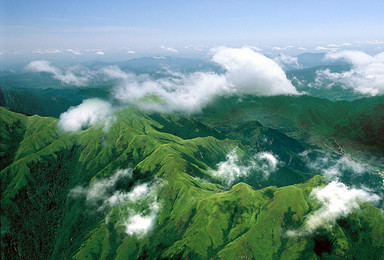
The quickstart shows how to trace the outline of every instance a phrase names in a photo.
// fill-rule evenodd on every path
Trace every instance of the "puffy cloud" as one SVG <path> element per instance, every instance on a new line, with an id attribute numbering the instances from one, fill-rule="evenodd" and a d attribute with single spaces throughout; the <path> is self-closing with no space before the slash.
<path id="1" fill-rule="evenodd" d="M 260 95 L 264 96 L 284 94 L 298 94 L 296 89 L 287 78 L 281 67 L 273 60 L 263 55 L 248 48 L 234 48 L 221 47 L 214 49 L 214 54 L 212 60 L 226 69 L 225 75 L 230 87 L 237 93 L 246 94 Z"/>
<path id="2" fill-rule="evenodd" d="M 130 54 L 135 54 L 135 51 L 131 50 L 129 50 L 125 53 Z"/>
<path id="3" fill-rule="evenodd" d="M 343 51 L 335 53 L 329 53 L 326 55 L 326 59 L 331 60 L 344 59 L 352 65 L 352 68 L 348 71 L 338 73 L 336 72 L 331 72 L 330 69 L 318 71 L 316 80 L 318 85 L 324 85 L 324 82 L 331 82 L 328 86 L 332 86 L 336 83 L 340 83 L 345 88 L 350 88 L 359 93 L 372 95 L 372 96 L 384 94 L 384 52 L 372 56 L 360 51 Z"/>
<path id="4" fill-rule="evenodd" d="M 106 54 L 102 51 L 97 51 L 96 54 L 99 55 L 103 55 Z"/>
<path id="5" fill-rule="evenodd" d="M 225 76 L 210 72 L 198 72 L 187 74 L 173 73 L 168 77 L 157 79 L 153 79 L 146 75 L 137 75 L 123 72 L 117 67 L 109 67 L 104 70 L 104 73 L 111 78 L 120 80 L 120 82 L 114 90 L 114 95 L 117 100 L 130 103 L 138 103 L 143 108 L 156 109 L 153 105 L 139 101 L 145 96 L 153 94 L 158 96 L 165 101 L 157 107 L 158 110 L 176 110 L 190 113 L 199 111 L 204 106 L 208 104 L 216 95 L 223 94 L 226 90 L 226 81 Z"/>
<path id="6" fill-rule="evenodd" d="M 115 98 L 120 101 L 130 103 L 137 103 L 143 108 L 170 111 L 181 111 L 189 113 L 199 112 L 202 108 L 211 102 L 215 97 L 230 94 L 270 95 L 291 94 L 299 94 L 295 88 L 287 78 L 281 67 L 274 61 L 248 47 L 238 49 L 232 48 L 220 47 L 212 50 L 213 54 L 212 61 L 223 67 L 226 71 L 222 73 L 216 73 L 211 71 L 188 73 L 177 73 L 168 71 L 168 75 L 160 78 L 152 78 L 147 75 L 139 75 L 125 72 L 116 66 L 105 67 L 93 72 L 80 69 L 69 69 L 63 71 L 46 61 L 36 61 L 28 65 L 29 69 L 36 72 L 46 72 L 52 74 L 54 78 L 61 80 L 64 84 L 85 85 L 91 80 L 116 80 L 117 84 L 113 91 Z M 161 104 L 149 104 L 148 100 L 141 102 L 147 95 L 156 95 L 162 100 Z M 294 63 L 296 61 L 292 60 L 288 62 Z"/>
<path id="7" fill-rule="evenodd" d="M 197 72 L 188 74 L 172 73 L 167 77 L 159 79 L 152 79 L 147 76 L 129 74 L 122 71 L 116 66 L 107 68 L 103 70 L 106 75 L 112 78 L 123 80 L 115 92 L 116 98 L 130 102 L 149 94 L 156 94 L 168 101 L 171 108 L 191 112 L 195 112 L 208 103 L 216 96 L 224 95 L 231 93 L 261 95 L 298 94 L 295 88 L 287 78 L 281 67 L 274 61 L 256 52 L 249 48 L 242 48 L 238 49 L 232 48 L 221 47 L 213 50 L 212 61 L 225 68 L 226 72 L 223 74 L 219 74 L 211 72 Z"/>
<path id="8" fill-rule="evenodd" d="M 323 188 L 317 188 L 313 189 L 310 195 L 319 201 L 321 207 L 308 217 L 301 231 L 289 231 L 287 235 L 308 235 L 313 233 L 317 229 L 321 227 L 330 228 L 335 224 L 337 219 L 341 217 L 345 217 L 352 212 L 360 208 L 360 204 L 365 202 L 376 203 L 380 201 L 380 196 L 373 194 L 361 189 L 349 188 L 343 183 L 337 181 L 333 181 Z"/>
<path id="9" fill-rule="evenodd" d="M 124 224 L 125 226 L 125 232 L 129 235 L 133 235 L 142 236 L 148 233 L 152 228 L 154 226 L 158 211 L 159 211 L 159 204 L 155 202 L 153 202 L 150 206 L 150 212 L 146 214 L 140 213 L 136 213 L 131 216 L 126 220 Z"/>
<path id="10" fill-rule="evenodd" d="M 64 71 L 57 67 L 50 64 L 50 62 L 43 60 L 31 61 L 27 66 L 26 69 L 35 72 L 43 72 L 47 73 L 52 74 L 55 79 L 59 80 L 64 84 L 80 86 L 86 86 L 90 81 L 92 77 L 94 77 L 93 73 L 92 73 L 86 69 L 76 66 L 68 69 Z"/>
<path id="11" fill-rule="evenodd" d="M 111 120 L 112 108 L 111 104 L 105 101 L 96 98 L 84 100 L 79 106 L 69 108 L 68 111 L 61 114 L 58 123 L 58 128 L 64 131 L 69 132 L 75 132 L 80 130 L 97 124 L 101 122 L 104 123 L 104 127 L 108 126 Z"/>
<path id="12" fill-rule="evenodd" d="M 262 175 L 265 180 L 270 176 L 270 174 L 276 171 L 281 163 L 272 153 L 266 152 L 262 152 L 256 153 L 253 159 L 246 162 L 247 163 L 242 162 L 238 155 L 237 148 L 236 148 L 226 155 L 226 161 L 221 162 L 217 164 L 217 170 L 211 170 L 211 174 L 222 179 L 223 183 L 228 187 L 232 186 L 238 179 L 247 177 L 251 174 L 256 172 Z"/>

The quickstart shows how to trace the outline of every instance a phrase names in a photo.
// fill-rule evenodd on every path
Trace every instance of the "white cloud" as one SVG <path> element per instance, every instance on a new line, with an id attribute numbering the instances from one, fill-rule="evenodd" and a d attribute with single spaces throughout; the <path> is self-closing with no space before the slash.
<path id="1" fill-rule="evenodd" d="M 278 51 L 291 49 L 295 47 L 294 46 L 288 45 L 289 46 L 280 47 L 276 46 L 271 48 L 274 50 L 278 50 Z"/>
<path id="2" fill-rule="evenodd" d="M 106 54 L 102 51 L 97 51 L 96 54 L 99 55 L 104 55 Z"/>
<path id="3" fill-rule="evenodd" d="M 345 42 L 340 45 L 347 47 L 352 46 L 354 46 L 352 44 L 348 42 Z"/>
<path id="4" fill-rule="evenodd" d="M 361 164 L 352 160 L 346 156 L 342 156 L 335 164 L 330 167 L 323 170 L 323 174 L 329 179 L 333 179 L 339 177 L 345 172 L 347 171 L 354 174 L 359 175 L 367 171 L 367 169 Z"/>
<path id="5" fill-rule="evenodd" d="M 113 91 L 115 98 L 120 101 L 130 103 L 136 103 L 146 109 L 158 109 L 164 111 L 180 111 L 190 113 L 198 112 L 218 96 L 233 94 L 245 94 L 265 96 L 287 94 L 299 94 L 296 89 L 287 78 L 281 67 L 273 60 L 246 47 L 238 49 L 234 48 L 219 47 L 212 50 L 213 54 L 212 61 L 223 67 L 226 71 L 221 74 L 213 72 L 176 73 L 170 72 L 168 76 L 154 79 L 147 75 L 136 75 L 132 73 L 127 73 L 115 66 L 105 67 L 94 72 L 74 68 L 63 71 L 46 61 L 34 61 L 27 67 L 32 71 L 49 73 L 66 84 L 84 86 L 92 80 L 117 80 L 117 85 Z M 160 104 L 150 105 L 148 101 L 142 102 L 143 97 L 153 94 L 158 96 L 164 101 Z M 288 62 L 295 63 L 292 59 Z"/>
<path id="6" fill-rule="evenodd" d="M 240 159 L 237 153 L 237 149 L 235 149 L 226 155 L 226 161 L 220 162 L 217 166 L 218 169 L 216 170 L 211 171 L 212 175 L 216 176 L 222 179 L 224 184 L 228 187 L 232 186 L 232 185 L 237 179 L 245 177 L 249 175 L 251 168 L 252 170 L 252 165 L 247 166 L 241 165 Z"/>
<path id="7" fill-rule="evenodd" d="M 135 51 L 131 50 L 129 50 L 125 53 L 130 54 L 135 54 Z"/>
<path id="8" fill-rule="evenodd" d="M 44 54 L 53 54 L 60 53 L 63 51 L 56 49 L 55 49 L 39 50 L 41 49 L 33 51 L 33 53 Z"/>
<path id="9" fill-rule="evenodd" d="M 319 46 L 315 48 L 315 50 L 322 51 L 330 50 L 329 49 L 329 48 L 321 46 Z"/>
<path id="10" fill-rule="evenodd" d="M 80 130 L 97 124 L 103 122 L 105 126 L 110 123 L 109 117 L 112 113 L 112 108 L 111 104 L 105 101 L 96 98 L 84 100 L 79 106 L 69 108 L 68 111 L 61 114 L 58 123 L 58 128 L 64 131 L 71 132 L 75 132 Z"/>
<path id="11" fill-rule="evenodd" d="M 351 175 L 358 176 L 369 171 L 369 167 L 353 160 L 349 157 L 345 155 L 337 159 L 338 160 L 334 159 L 328 155 L 320 157 L 313 161 L 308 162 L 308 167 L 320 173 L 325 176 L 330 180 L 337 180 L 341 177 L 345 175 Z M 306 151 L 306 153 L 303 153 L 302 156 L 308 159 L 308 155 L 309 151 Z"/>
<path id="12" fill-rule="evenodd" d="M 273 60 L 283 68 L 286 69 L 299 69 L 303 66 L 298 63 L 298 58 L 296 57 L 289 56 L 282 54 L 278 54 Z"/>
<path id="13" fill-rule="evenodd" d="M 224 184 L 228 187 L 232 186 L 235 181 L 241 178 L 244 178 L 248 176 L 252 173 L 258 173 L 262 174 L 263 178 L 266 179 L 270 176 L 270 174 L 276 171 L 281 163 L 272 153 L 266 152 L 259 152 L 254 156 L 254 160 L 250 160 L 246 162 L 242 162 L 237 153 L 237 148 L 236 148 L 226 155 L 226 161 L 223 161 L 217 164 L 217 170 L 210 170 L 211 174 L 222 179 Z"/>
<path id="14" fill-rule="evenodd" d="M 132 180 L 132 169 L 126 169 L 124 170 L 118 170 L 108 178 L 99 180 L 95 180 L 87 187 L 77 186 L 69 192 L 70 196 L 77 198 L 83 196 L 86 198 L 86 202 L 93 207 L 96 207 L 98 211 L 102 211 L 108 209 L 118 206 L 121 206 L 121 212 L 127 212 L 119 217 L 123 219 L 117 221 L 117 224 L 125 227 L 125 232 L 129 235 L 135 235 L 141 237 L 148 233 L 153 227 L 158 213 L 160 209 L 160 205 L 157 198 L 158 189 L 164 184 L 157 180 L 151 183 L 145 183 L 134 186 L 131 191 L 117 190 L 117 183 L 125 179 Z M 134 210 L 141 207 L 142 211 Z M 108 215 L 105 221 L 109 221 Z"/>
<path id="15" fill-rule="evenodd" d="M 339 73 L 328 70 L 322 70 L 317 72 L 317 85 L 324 85 L 324 82 L 331 81 L 333 84 L 327 85 L 331 87 L 334 83 L 339 83 L 346 88 L 350 88 L 359 93 L 372 95 L 372 96 L 384 94 L 384 52 L 372 56 L 360 51 L 343 51 L 335 53 L 328 53 L 325 58 L 331 60 L 343 59 L 349 62 L 353 67 L 348 71 Z"/>
<path id="16" fill-rule="evenodd" d="M 172 47 L 166 47 L 162 45 L 161 44 L 160 48 L 167 51 L 171 52 L 178 53 L 178 50 Z"/>
<path id="17" fill-rule="evenodd" d="M 278 167 L 281 163 L 277 158 L 276 156 L 269 152 L 260 152 L 255 155 L 256 163 L 253 167 L 254 168 L 259 172 L 263 174 L 264 179 L 268 179 L 271 173 L 275 172 L 278 168 Z"/>
<path id="18" fill-rule="evenodd" d="M 125 200 L 118 198 L 117 197 L 116 193 L 121 193 L 118 191 L 115 192 L 115 188 L 116 184 L 119 180 L 128 179 L 132 179 L 132 169 L 119 169 L 112 175 L 108 178 L 93 181 L 88 187 L 84 187 L 78 186 L 70 191 L 70 196 L 76 197 L 85 196 L 87 203 L 98 208 L 98 210 L 102 210 L 110 206 L 114 206 L 119 204 Z M 113 191 L 113 195 L 109 194 Z M 115 199 L 111 199 L 112 196 Z"/>
<path id="19" fill-rule="evenodd" d="M 75 55 L 81 55 L 81 52 L 77 50 L 70 49 L 66 49 L 67 52 L 70 52 Z"/>
<path id="20" fill-rule="evenodd" d="M 44 60 L 31 61 L 27 66 L 26 69 L 35 72 L 43 72 L 47 73 L 52 74 L 55 79 L 59 80 L 64 84 L 80 86 L 86 86 L 90 81 L 92 77 L 94 77 L 93 73 L 81 67 L 77 66 L 72 67 L 64 71 L 57 67 L 52 65 L 48 61 Z"/>
<path id="21" fill-rule="evenodd" d="M 285 73 L 279 65 L 271 59 L 248 48 L 234 48 L 220 47 L 213 50 L 214 54 L 212 60 L 226 69 L 225 75 L 232 92 L 236 92 L 242 94 L 249 94 L 266 96 L 284 94 L 298 94 L 296 89 L 286 77 Z"/>
<path id="22" fill-rule="evenodd" d="M 360 208 L 360 204 L 366 202 L 376 203 L 380 201 L 380 196 L 373 194 L 361 189 L 349 188 L 344 184 L 338 181 L 334 181 L 322 188 L 317 188 L 313 189 L 310 195 L 311 196 L 317 199 L 321 207 L 308 217 L 301 231 L 289 231 L 287 235 L 305 235 L 312 234 L 317 229 L 321 227 L 330 228 L 335 225 L 337 219 L 341 217 L 346 217 L 347 215 Z"/>
<path id="23" fill-rule="evenodd" d="M 114 90 L 114 94 L 115 98 L 123 102 L 136 103 L 148 94 L 154 94 L 159 96 L 166 101 L 157 109 L 170 110 L 176 110 L 190 113 L 199 111 L 202 107 L 206 105 L 217 95 L 226 93 L 226 80 L 224 76 L 215 73 L 207 72 L 198 72 L 187 74 L 174 73 L 169 77 L 157 79 L 153 79 L 146 75 L 137 75 L 123 72 L 117 67 L 110 67 L 104 70 L 105 75 L 111 78 L 120 80 L 120 82 Z M 150 105 L 141 103 L 141 106 Z"/>
<path id="24" fill-rule="evenodd" d="M 153 227 L 159 210 L 159 206 L 158 203 L 154 202 L 150 205 L 150 213 L 148 214 L 136 213 L 128 218 L 125 222 L 124 224 L 126 229 L 125 232 L 129 235 L 138 235 L 139 237 L 144 235 L 148 233 Z"/>

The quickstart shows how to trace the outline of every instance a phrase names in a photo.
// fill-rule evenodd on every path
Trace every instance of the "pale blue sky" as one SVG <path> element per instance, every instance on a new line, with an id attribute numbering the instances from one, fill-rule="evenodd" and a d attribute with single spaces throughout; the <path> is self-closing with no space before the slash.
<path id="1" fill-rule="evenodd" d="M 124 47 L 128 50 L 166 50 L 172 52 L 190 45 L 215 46 L 219 45 L 236 46 L 248 45 L 265 46 L 316 46 L 334 43 L 341 44 L 347 42 L 384 41 L 384 0 L 302 0 L 296 1 L 280 0 L 274 1 L 220 0 L 170 1 L 121 0 L 115 1 L 81 0 L 54 0 L 50 1 L 36 0 L 0 0 L 1 18 L 0 36 L 2 40 L 0 51 L 5 52 L 42 49 L 75 49 L 82 50 L 91 48 L 104 50 Z"/>

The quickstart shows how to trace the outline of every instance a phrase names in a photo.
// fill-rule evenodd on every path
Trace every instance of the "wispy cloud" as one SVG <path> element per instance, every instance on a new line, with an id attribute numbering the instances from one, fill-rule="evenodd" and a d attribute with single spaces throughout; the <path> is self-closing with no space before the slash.
<path id="1" fill-rule="evenodd" d="M 358 176 L 369 171 L 368 166 L 363 165 L 360 163 L 353 160 L 349 157 L 345 155 L 337 159 L 333 159 L 330 155 L 326 155 L 311 161 L 308 161 L 308 167 L 316 171 L 321 173 L 325 176 L 330 180 L 337 180 L 341 177 L 345 175 L 353 175 Z"/>
<path id="2" fill-rule="evenodd" d="M 147 75 L 139 75 L 125 72 L 116 66 L 111 66 L 92 71 L 81 68 L 63 70 L 50 64 L 46 61 L 33 61 L 26 67 L 33 71 L 50 73 L 55 78 L 66 84 L 85 86 L 93 80 L 115 81 L 116 86 L 113 90 L 113 94 L 116 99 L 122 102 L 139 104 L 143 107 L 165 111 L 180 111 L 190 113 L 198 112 L 218 96 L 234 94 L 246 94 L 264 96 L 291 94 L 300 94 L 287 78 L 281 66 L 271 59 L 249 48 L 232 48 L 220 47 L 212 50 L 212 61 L 225 69 L 225 73 L 218 73 L 210 71 L 187 73 L 179 73 L 168 71 L 169 76 L 155 79 Z M 152 107 L 146 102 L 139 102 L 148 95 L 156 95 L 165 101 Z"/>
<path id="3" fill-rule="evenodd" d="M 118 189 L 118 183 L 124 183 L 124 181 L 133 181 L 132 176 L 132 169 L 118 170 L 108 178 L 93 181 L 88 187 L 78 186 L 71 190 L 69 194 L 73 198 L 85 197 L 87 205 L 97 208 L 98 211 L 103 211 L 110 210 L 115 207 L 121 207 L 119 215 L 116 224 L 120 226 L 124 226 L 127 235 L 134 235 L 140 238 L 148 233 L 153 228 L 158 213 L 160 209 L 160 204 L 157 198 L 158 191 L 164 183 L 157 180 L 150 182 L 138 184 L 134 185 L 131 191 L 121 190 Z M 109 222 L 109 216 L 107 216 L 106 221 Z M 110 214 L 114 214 L 112 210 Z"/>
<path id="4" fill-rule="evenodd" d="M 303 66 L 298 63 L 298 58 L 282 54 L 278 54 L 273 60 L 283 68 L 286 70 L 289 69 L 299 69 Z"/>
<path id="5" fill-rule="evenodd" d="M 59 68 L 50 64 L 50 62 L 43 60 L 31 61 L 27 66 L 26 69 L 33 72 L 43 72 L 47 73 L 52 74 L 53 78 L 57 79 L 63 83 L 69 85 L 81 86 L 85 86 L 89 84 L 91 80 L 95 75 L 87 69 L 82 67 L 77 66 L 71 67 L 65 70 Z"/>
<path id="6" fill-rule="evenodd" d="M 380 197 L 377 195 L 361 189 L 351 188 L 340 182 L 336 181 L 333 181 L 322 188 L 316 188 L 312 190 L 310 196 L 316 199 L 320 204 L 320 208 L 316 210 L 313 214 L 309 215 L 304 225 L 301 229 L 295 231 L 291 230 L 286 233 L 290 236 L 304 236 L 309 235 L 316 231 L 319 227 L 330 228 L 335 225 L 337 219 L 344 217 L 356 210 L 360 208 L 360 204 L 365 202 L 376 203 L 380 202 Z"/>
<path id="7" fill-rule="evenodd" d="M 239 157 L 237 148 L 236 148 L 226 155 L 226 161 L 223 161 L 217 164 L 217 170 L 210 170 L 211 174 L 222 179 L 223 183 L 226 187 L 230 187 L 238 180 L 249 176 L 252 174 L 258 174 L 262 175 L 263 179 L 268 179 L 271 173 L 275 172 L 278 168 L 281 163 L 276 156 L 271 153 L 267 152 L 260 152 L 255 154 L 253 158 L 251 158 L 246 161 L 240 157 Z"/>
<path id="8" fill-rule="evenodd" d="M 178 53 L 179 51 L 173 47 L 168 47 L 161 45 L 160 48 L 166 51 L 173 52 L 174 53 Z"/>

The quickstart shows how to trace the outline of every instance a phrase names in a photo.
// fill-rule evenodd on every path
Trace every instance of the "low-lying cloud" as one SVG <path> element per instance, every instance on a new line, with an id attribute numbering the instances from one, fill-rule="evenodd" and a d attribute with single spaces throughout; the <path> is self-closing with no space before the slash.
<path id="1" fill-rule="evenodd" d="M 246 177 L 250 174 L 250 170 L 252 169 L 252 164 L 245 166 L 241 161 L 237 153 L 237 149 L 235 149 L 226 155 L 226 161 L 221 162 L 217 164 L 217 170 L 211 171 L 212 175 L 213 175 L 222 179 L 223 183 L 228 187 L 232 186 L 232 185 L 237 179 L 241 178 Z"/>
<path id="2" fill-rule="evenodd" d="M 68 85 L 83 86 L 87 86 L 90 82 L 94 75 L 93 73 L 86 69 L 82 67 L 76 66 L 71 67 L 64 70 L 50 64 L 50 62 L 43 60 L 31 61 L 27 66 L 26 69 L 33 72 L 43 72 L 51 74 L 54 78 L 60 81 L 64 84 Z"/>
<path id="3" fill-rule="evenodd" d="M 273 58 L 273 59 L 279 66 L 285 70 L 294 69 L 301 69 L 304 67 L 298 63 L 298 57 L 294 57 L 282 54 L 280 54 Z"/>
<path id="4" fill-rule="evenodd" d="M 26 67 L 30 70 L 36 72 L 44 72 L 52 74 L 54 78 L 60 80 L 65 84 L 84 86 L 93 81 L 115 81 L 116 87 L 112 89 L 115 99 L 121 102 L 139 104 L 139 107 L 146 108 L 151 110 L 176 111 L 191 113 L 199 112 L 205 106 L 213 101 L 215 97 L 233 94 L 246 94 L 264 96 L 287 94 L 299 94 L 295 88 L 287 78 L 282 68 L 273 60 L 247 47 L 241 48 L 232 48 L 220 47 L 212 50 L 212 61 L 223 68 L 226 72 L 220 73 L 209 71 L 205 71 L 190 73 L 179 73 L 168 71 L 168 75 L 157 78 L 144 74 L 139 75 L 123 71 L 118 66 L 109 66 L 92 71 L 80 69 L 76 70 L 71 69 L 63 70 L 50 64 L 46 61 L 33 61 Z M 163 102 L 154 105 L 144 99 L 150 95 L 157 95 Z"/>
<path id="5" fill-rule="evenodd" d="M 343 59 L 353 66 L 350 70 L 343 72 L 333 72 L 329 69 L 317 71 L 316 83 L 315 86 L 326 86 L 331 87 L 339 83 L 342 87 L 352 89 L 357 93 L 366 94 L 373 96 L 384 94 L 384 52 L 372 56 L 360 51 L 342 51 L 340 52 L 326 54 L 326 59 L 333 60 Z"/>
<path id="6" fill-rule="evenodd" d="M 145 214 L 132 211 L 133 214 L 124 222 L 125 230 L 126 234 L 131 235 L 136 235 L 140 237 L 148 233 L 153 227 L 154 226 L 157 215 L 160 208 L 158 203 L 154 201 L 149 205 L 150 210 L 149 212 Z"/>
<path id="7" fill-rule="evenodd" d="M 68 111 L 61 114 L 58 123 L 58 128 L 64 131 L 69 132 L 75 132 L 85 128 L 87 128 L 97 124 L 101 124 L 105 128 L 107 128 L 111 120 L 112 120 L 111 115 L 113 111 L 112 106 L 110 103 L 96 98 L 84 100 L 79 106 L 69 108 Z"/>
<path id="8" fill-rule="evenodd" d="M 315 211 L 312 215 L 309 215 L 302 229 L 295 231 L 288 231 L 288 235 L 294 236 L 297 235 L 309 235 L 315 232 L 319 227 L 330 228 L 334 226 L 337 219 L 344 217 L 356 210 L 360 209 L 360 204 L 365 202 L 376 203 L 380 202 L 380 197 L 362 189 L 350 188 L 338 181 L 333 181 L 324 187 L 313 189 L 310 195 L 316 199 L 320 204 L 320 208 Z"/>
<path id="9" fill-rule="evenodd" d="M 88 187 L 78 186 L 71 190 L 69 194 L 73 198 L 85 197 L 87 206 L 88 205 L 95 208 L 99 211 L 111 210 L 114 207 L 122 207 L 120 211 L 126 213 L 119 215 L 118 225 L 124 226 L 126 234 L 131 235 L 136 235 L 140 237 L 148 233 L 153 228 L 160 206 L 157 197 L 158 188 L 161 187 L 161 182 L 157 180 L 150 182 L 133 185 L 130 191 L 118 189 L 118 183 L 133 182 L 132 169 L 124 169 L 122 170 L 118 170 L 108 178 L 93 181 Z M 106 222 L 109 221 L 107 216 Z"/>
<path id="10" fill-rule="evenodd" d="M 185 74 L 170 72 L 168 77 L 164 77 L 159 79 L 154 79 L 146 75 L 136 75 L 131 73 L 127 73 L 115 66 L 108 67 L 103 69 L 103 73 L 111 79 L 120 80 L 119 84 L 114 90 L 114 95 L 116 99 L 125 102 L 134 103 L 147 95 L 155 94 L 166 101 L 158 108 L 166 110 L 172 110 L 181 111 L 189 113 L 199 112 L 202 108 L 211 102 L 215 97 L 230 94 L 240 94 L 263 95 L 298 94 L 297 90 L 286 77 L 284 72 L 278 64 L 272 60 L 248 48 L 237 49 L 221 47 L 213 50 L 214 54 L 212 60 L 226 70 L 225 74 L 220 74 L 213 72 L 198 72 Z"/>
<path id="11" fill-rule="evenodd" d="M 114 206 L 123 200 L 117 199 L 115 195 L 116 185 L 118 181 L 126 180 L 130 180 L 132 177 L 132 169 L 119 169 L 112 175 L 108 178 L 94 181 L 87 187 L 77 186 L 70 191 L 70 196 L 75 197 L 79 197 L 83 196 L 86 198 L 86 202 L 91 205 L 97 207 L 99 211 L 106 209 L 106 208 Z M 110 199 L 114 197 L 115 199 Z"/>
<path id="12" fill-rule="evenodd" d="M 254 157 L 249 160 L 245 161 L 241 160 L 238 154 L 237 148 L 236 148 L 226 155 L 226 161 L 223 161 L 217 164 L 217 170 L 211 170 L 211 174 L 222 179 L 223 184 L 227 187 L 231 187 L 237 180 L 248 177 L 253 173 L 262 175 L 263 179 L 268 179 L 271 173 L 275 172 L 278 168 L 281 163 L 276 156 L 271 153 L 267 152 L 260 152 L 255 154 Z"/>
<path id="13" fill-rule="evenodd" d="M 328 155 L 317 158 L 317 159 L 312 161 L 308 161 L 308 167 L 320 173 L 326 177 L 330 180 L 337 180 L 341 177 L 347 174 L 352 175 L 358 176 L 363 174 L 369 171 L 368 167 L 356 161 L 345 155 L 337 159 L 335 159 Z"/>
<path id="14" fill-rule="evenodd" d="M 264 179 L 268 179 L 271 174 L 271 173 L 275 172 L 282 163 L 278 159 L 275 155 L 269 152 L 260 152 L 255 155 L 255 163 L 253 167 L 259 172 L 262 172 L 263 176 Z"/>

